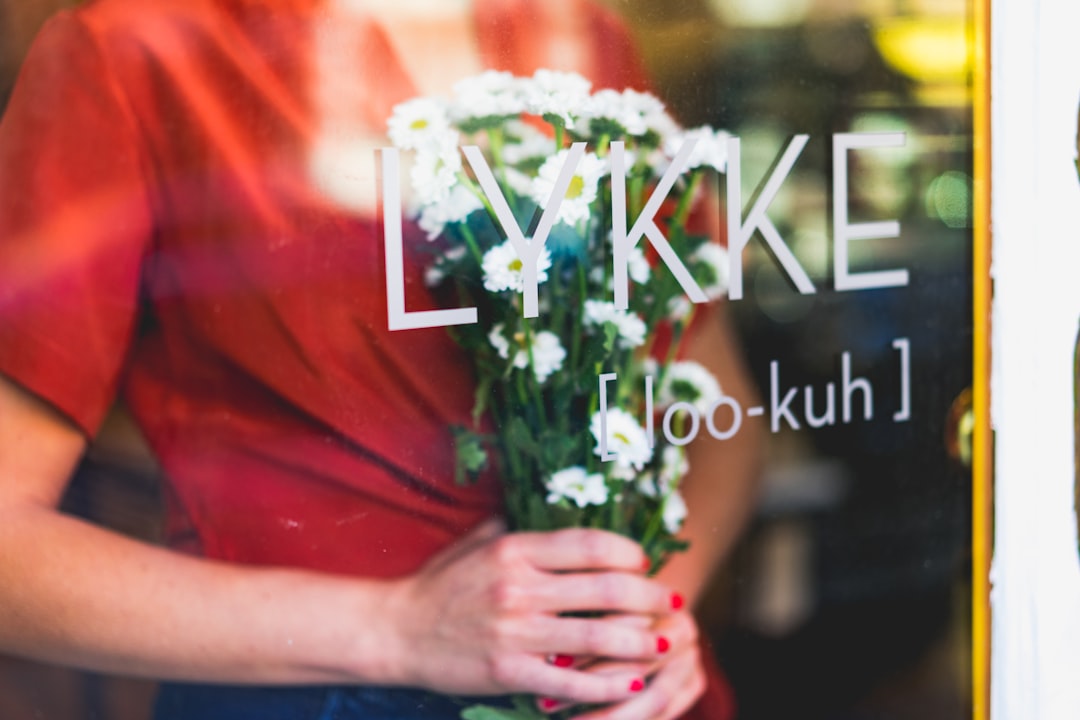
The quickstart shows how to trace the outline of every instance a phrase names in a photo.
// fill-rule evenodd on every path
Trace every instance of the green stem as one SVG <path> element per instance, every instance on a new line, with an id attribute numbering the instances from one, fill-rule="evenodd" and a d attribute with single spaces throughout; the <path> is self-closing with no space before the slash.
<path id="1" fill-rule="evenodd" d="M 595 152 L 598 157 L 603 157 L 607 155 L 611 139 L 609 134 L 603 134 L 597 142 Z"/>
<path id="2" fill-rule="evenodd" d="M 681 229 L 685 228 L 685 224 L 694 198 L 700 185 L 703 174 L 701 170 L 695 170 L 692 174 L 686 191 L 681 195 L 675 212 L 672 218 L 672 225 Z"/>
<path id="3" fill-rule="evenodd" d="M 524 330 L 528 359 L 528 369 L 530 372 L 528 383 L 531 389 L 534 403 L 537 409 L 537 413 L 539 421 L 540 429 L 542 433 L 547 430 L 547 424 L 546 411 L 543 400 L 540 387 L 540 382 L 536 375 L 535 368 L 535 361 L 533 351 L 533 335 L 531 325 L 528 318 L 523 318 L 522 322 Z"/>
<path id="4" fill-rule="evenodd" d="M 596 391 L 589 394 L 589 407 L 587 416 L 587 420 L 591 425 L 591 419 L 599 411 L 599 393 Z M 588 452 L 586 465 L 589 472 L 595 472 L 599 463 L 599 457 L 593 452 Z M 597 379 L 602 372 L 602 363 L 596 362 L 594 368 L 594 374 Z"/>
<path id="5" fill-rule="evenodd" d="M 488 129 L 488 135 L 492 154 L 498 174 L 501 180 L 501 187 L 511 208 L 517 208 L 516 196 L 510 184 L 507 180 L 507 167 L 503 155 L 503 150 L 505 143 L 505 138 L 504 133 L 501 127 Z"/>
<path id="6" fill-rule="evenodd" d="M 458 226 L 460 227 L 466 243 L 477 264 L 483 266 L 483 253 L 480 248 L 477 240 L 472 230 L 467 223 L 462 223 Z"/>
<path id="7" fill-rule="evenodd" d="M 616 532 L 622 532 L 623 519 L 622 506 L 622 500 L 616 501 L 613 496 L 621 493 L 625 497 L 626 492 L 621 492 L 622 481 L 616 481 L 617 485 L 613 493 L 613 489 L 609 487 L 609 499 L 608 503 L 609 509 L 609 524 L 607 529 Z"/>
<path id="8" fill-rule="evenodd" d="M 497 216 L 487 196 L 475 181 L 467 175 L 463 173 L 459 173 L 457 177 L 473 195 L 480 200 L 492 222 L 497 223 Z"/>
<path id="9" fill-rule="evenodd" d="M 634 223 L 640 214 L 644 203 L 643 192 L 644 194 L 644 178 L 640 173 L 635 173 L 630 176 L 629 183 L 627 203 L 629 217 L 627 223 L 627 228 L 632 227 Z"/>
<path id="10" fill-rule="evenodd" d="M 587 293 L 587 271 L 584 263 L 579 262 L 577 266 L 578 274 L 578 289 L 576 301 L 576 311 L 573 316 L 573 327 L 571 339 L 571 372 L 578 373 L 579 365 L 582 337 L 582 326 L 584 310 L 584 305 Z"/>
<path id="11" fill-rule="evenodd" d="M 518 457 L 511 448 L 502 446 L 503 454 L 510 466 L 508 478 L 503 478 L 502 483 L 505 489 L 507 510 L 510 517 L 512 528 L 519 527 L 524 516 L 523 508 L 521 506 L 521 484 L 524 473 Z M 506 415 L 500 406 L 500 401 L 503 399 L 501 395 L 490 404 L 490 411 L 497 431 L 506 427 Z"/>
<path id="12" fill-rule="evenodd" d="M 664 365 L 665 368 L 671 364 L 678 356 L 679 351 L 685 338 L 685 330 L 692 322 L 697 309 L 696 304 L 692 304 L 688 313 L 685 318 L 674 326 L 672 333 L 672 338 Z"/>
<path id="13" fill-rule="evenodd" d="M 664 504 L 667 496 L 665 495 L 660 501 L 657 510 L 650 519 L 649 523 L 639 543 L 651 554 L 650 548 L 659 532 L 663 519 L 663 512 Z"/>

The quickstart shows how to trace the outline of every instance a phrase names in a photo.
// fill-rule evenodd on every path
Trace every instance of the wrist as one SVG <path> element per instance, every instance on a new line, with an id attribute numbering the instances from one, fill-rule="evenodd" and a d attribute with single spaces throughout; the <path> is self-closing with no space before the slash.
<path id="1" fill-rule="evenodd" d="M 353 588 L 355 595 L 351 604 L 350 619 L 351 634 L 346 653 L 346 665 L 353 681 L 374 685 L 407 686 L 419 684 L 411 671 L 408 631 L 408 578 L 393 580 L 363 581 Z"/>

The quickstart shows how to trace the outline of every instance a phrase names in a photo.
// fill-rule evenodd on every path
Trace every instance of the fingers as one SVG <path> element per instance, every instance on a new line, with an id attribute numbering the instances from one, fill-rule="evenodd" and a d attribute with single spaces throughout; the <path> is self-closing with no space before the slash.
<path id="1" fill-rule="evenodd" d="M 646 658 L 634 662 L 606 659 L 597 660 L 589 656 L 560 656 L 567 665 L 590 674 L 607 675 L 617 673 L 630 673 L 649 678 L 645 688 L 624 701 L 580 716 L 584 720 L 607 720 L 636 719 L 664 720 L 681 716 L 703 692 L 705 679 L 700 663 L 696 624 L 691 616 L 684 611 L 659 618 L 652 624 L 659 637 L 670 638 L 668 652 L 658 653 L 651 661 Z M 575 705 L 564 697 L 544 696 L 538 699 L 537 706 L 543 712 L 552 713 Z M 606 617 L 602 622 L 627 628 L 641 629 L 642 616 L 627 615 Z"/>
<path id="2" fill-rule="evenodd" d="M 662 666 L 648 682 L 644 690 L 623 701 L 598 710 L 572 716 L 576 720 L 673 720 L 683 715 L 704 692 L 705 678 L 695 646 L 684 650 Z M 543 706 L 543 709 L 565 707 L 565 705 L 552 704 Z"/>
<path id="3" fill-rule="evenodd" d="M 534 587 L 531 593 L 536 609 L 543 611 L 615 611 L 661 615 L 673 612 L 682 600 L 667 587 L 642 575 L 623 572 L 552 574 Z"/>
<path id="4" fill-rule="evenodd" d="M 696 648 L 698 644 L 699 634 L 696 622 L 691 614 L 687 610 L 658 617 L 652 627 L 653 631 L 669 640 L 671 648 L 670 656 L 674 656 L 687 648 Z"/>
<path id="5" fill-rule="evenodd" d="M 600 619 L 558 617 L 538 615 L 516 624 L 512 629 L 508 629 L 506 642 L 543 657 L 551 655 L 563 655 L 572 657 L 591 656 L 651 662 L 660 658 L 671 650 L 672 641 L 652 629 Z"/>
<path id="6" fill-rule="evenodd" d="M 645 691 L 644 677 L 625 667 L 611 675 L 588 672 L 546 661 L 550 656 L 599 657 L 633 661 L 653 668 L 665 654 L 683 645 L 677 634 L 669 638 L 651 626 L 681 604 L 671 591 L 656 581 L 644 578 L 646 557 L 639 545 L 626 538 L 599 530 L 577 529 L 543 533 L 503 533 L 500 524 L 485 523 L 400 585 L 396 596 L 402 609 L 397 616 L 403 646 L 424 646 L 409 656 L 416 660 L 401 672 L 413 683 L 445 691 L 477 694 L 522 691 L 584 703 L 610 703 L 628 699 L 634 691 Z M 454 673 L 445 671 L 448 658 L 453 658 Z M 603 617 L 579 617 L 583 613 L 600 613 Z"/>
<path id="7" fill-rule="evenodd" d="M 524 690 L 535 693 L 544 698 L 572 698 L 576 703 L 595 704 L 619 703 L 645 690 L 645 678 L 636 665 L 628 664 L 612 667 L 606 672 L 587 672 L 557 667 L 534 655 L 522 654 L 509 658 L 494 668 L 493 673 L 501 685 L 510 692 Z"/>
<path id="8" fill-rule="evenodd" d="M 605 531 L 575 528 L 545 533 L 518 533 L 513 536 L 516 548 L 526 560 L 539 569 L 551 571 L 622 570 L 629 572 L 643 573 L 647 569 L 645 553 L 637 543 L 625 537 Z"/>
<path id="9" fill-rule="evenodd" d="M 586 657 L 580 665 L 575 665 L 576 669 L 586 670 L 592 674 L 604 676 L 616 675 L 620 673 L 628 673 L 637 678 L 646 678 L 653 672 L 649 664 L 606 660 Z M 574 706 L 575 703 L 551 697 L 537 697 L 537 708 L 546 713 L 553 713 Z M 644 691 L 644 681 L 640 688 L 636 685 L 630 690 L 634 695 Z"/>
<path id="10" fill-rule="evenodd" d="M 545 533 L 515 533 L 503 536 L 488 544 L 484 551 L 490 560 L 493 596 L 497 605 L 508 611 L 562 613 L 590 611 L 658 614 L 669 613 L 682 605 L 682 598 L 658 582 L 644 577 L 645 556 L 639 545 L 625 537 L 599 530 L 571 529 Z"/>

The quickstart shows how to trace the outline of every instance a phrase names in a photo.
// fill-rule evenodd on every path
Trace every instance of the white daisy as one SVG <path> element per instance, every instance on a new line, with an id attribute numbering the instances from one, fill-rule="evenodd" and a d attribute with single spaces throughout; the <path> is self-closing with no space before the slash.
<path id="1" fill-rule="evenodd" d="M 683 295 L 677 295 L 669 300 L 667 311 L 669 319 L 676 322 L 685 320 L 695 305 Z"/>
<path id="2" fill-rule="evenodd" d="M 669 138 L 677 133 L 682 129 L 674 119 L 662 108 L 649 112 L 644 117 L 647 130 L 657 135 L 659 139 L 659 147 L 663 147 L 667 143 Z M 652 153 L 650 164 L 655 168 L 659 167 L 658 163 L 664 157 L 662 152 Z"/>
<path id="3" fill-rule="evenodd" d="M 517 139 L 506 143 L 502 152 L 504 161 L 511 165 L 517 165 L 529 160 L 550 157 L 555 151 L 555 144 L 554 139 L 541 133 L 530 126 L 522 124 L 522 127 L 528 129 L 520 133 L 515 133 Z"/>
<path id="4" fill-rule="evenodd" d="M 711 404 L 722 395 L 721 387 L 713 375 L 702 365 L 693 361 L 679 361 L 670 365 L 658 393 L 657 402 L 660 407 L 666 407 L 678 401 L 689 402 L 701 412 L 707 411 Z"/>
<path id="5" fill-rule="evenodd" d="M 672 489 L 677 488 L 683 477 L 689 470 L 689 464 L 684 450 L 678 446 L 667 445 L 661 455 L 661 465 L 658 479 L 661 492 L 666 493 Z"/>
<path id="6" fill-rule="evenodd" d="M 643 251 L 636 245 L 629 251 L 627 267 L 630 279 L 639 284 L 647 283 L 651 274 L 651 268 Z M 596 285 L 601 285 L 605 282 L 606 268 L 600 265 L 594 265 L 589 272 L 589 280 Z M 603 290 L 610 290 L 612 277 L 607 277 L 607 283 Z"/>
<path id="7" fill-rule="evenodd" d="M 533 184 L 533 178 L 521 171 L 507 165 L 504 171 L 502 178 L 510 189 L 519 196 L 527 196 L 532 192 Z"/>
<path id="8" fill-rule="evenodd" d="M 429 287 L 434 287 L 442 283 L 447 274 L 447 268 L 460 261 L 465 255 L 467 250 L 462 246 L 455 246 L 446 251 L 441 261 L 431 265 L 426 268 L 424 274 L 425 285 Z"/>
<path id="9" fill-rule="evenodd" d="M 647 329 L 644 321 L 636 314 L 628 310 L 618 310 L 612 302 L 594 300 L 585 300 L 584 317 L 586 326 L 593 327 L 601 327 L 608 322 L 614 323 L 618 331 L 618 344 L 624 348 L 633 348 L 644 344 Z"/>
<path id="10" fill-rule="evenodd" d="M 703 291 L 710 300 L 716 299 L 727 293 L 729 283 L 730 257 L 727 249 L 715 242 L 705 242 L 695 251 L 691 257 L 703 263 L 710 271 L 711 279 L 704 283 Z"/>
<path id="11" fill-rule="evenodd" d="M 574 120 L 573 113 L 579 112 L 588 102 L 591 85 L 590 81 L 575 73 L 541 69 L 536 71 L 530 82 L 527 83 L 525 95 L 528 111 L 536 115 L 553 115 L 561 118 L 566 127 L 573 127 Z"/>
<path id="12" fill-rule="evenodd" d="M 579 466 L 574 466 L 554 473 L 545 484 L 548 491 L 547 502 L 553 504 L 564 498 L 571 500 L 580 508 L 590 505 L 602 505 L 606 503 L 608 498 L 608 489 L 602 475 L 598 473 L 589 474 L 585 469 Z"/>
<path id="13" fill-rule="evenodd" d="M 665 498 L 662 513 L 663 520 L 666 530 L 673 535 L 679 531 L 687 515 L 688 510 L 684 500 L 680 493 L 676 490 L 672 490 Z"/>
<path id="14" fill-rule="evenodd" d="M 417 201 L 422 204 L 438 203 L 446 199 L 454 186 L 458 184 L 458 175 L 462 167 L 461 155 L 458 148 L 459 138 L 457 132 L 448 131 L 438 134 L 432 134 L 424 144 L 418 148 L 410 173 L 411 182 Z"/>
<path id="15" fill-rule="evenodd" d="M 639 284 L 644 284 L 648 282 L 651 272 L 650 266 L 643 251 L 640 247 L 635 245 L 628 253 L 628 261 L 627 266 L 628 274 L 631 280 Z"/>
<path id="16" fill-rule="evenodd" d="M 449 120 L 446 108 L 442 101 L 432 98 L 417 98 L 395 105 L 388 121 L 388 134 L 393 144 L 402 149 L 420 149 L 450 130 Z"/>
<path id="17" fill-rule="evenodd" d="M 425 231 L 428 240 L 433 240 L 443 233 L 447 223 L 455 223 L 462 222 L 473 212 L 482 208 L 482 204 L 475 194 L 461 184 L 455 184 L 444 199 L 422 206 L 418 220 L 418 226 Z"/>
<path id="18" fill-rule="evenodd" d="M 488 335 L 489 341 L 503 359 L 509 359 L 510 343 L 503 333 L 505 326 L 502 322 L 494 325 Z M 516 366 L 517 360 L 517 356 L 515 355 L 514 363 Z"/>
<path id="19" fill-rule="evenodd" d="M 653 498 L 666 495 L 678 486 L 681 479 L 689 469 L 689 465 L 686 459 L 684 451 L 678 447 L 669 445 L 664 448 L 661 458 L 661 465 L 659 473 L 655 480 L 652 475 L 642 475 L 637 482 L 638 491 L 645 495 Z"/>
<path id="20" fill-rule="evenodd" d="M 538 382 L 544 383 L 551 374 L 560 370 L 566 357 L 566 352 L 556 334 L 546 331 L 540 331 L 532 336 L 531 352 L 534 373 Z M 513 337 L 514 355 L 511 361 L 513 366 L 525 370 L 529 365 L 530 348 L 526 344 L 526 338 L 524 332 L 518 332 Z M 505 325 L 500 323 L 493 327 L 488 336 L 489 341 L 503 359 L 510 359 L 511 341 L 504 335 Z"/>
<path id="21" fill-rule="evenodd" d="M 538 382 L 543 383 L 551 374 L 560 370 L 566 357 L 566 351 L 562 346 L 559 338 L 556 334 L 546 331 L 536 333 L 533 344 L 532 352 L 534 369 Z"/>
<path id="22" fill-rule="evenodd" d="M 511 290 L 521 294 L 524 290 L 524 279 L 523 264 L 509 239 L 487 251 L 482 259 L 482 268 L 484 275 L 483 285 L 488 291 L 496 292 Z M 537 282 L 542 283 L 548 279 L 547 271 L 552 265 L 550 253 L 545 246 L 537 259 Z"/>
<path id="23" fill-rule="evenodd" d="M 594 94 L 582 110 L 582 119 L 614 122 L 632 136 L 641 137 L 651 130 L 664 137 L 677 127 L 665 110 L 663 103 L 651 94 L 628 89 L 621 92 L 605 89 Z"/>
<path id="24" fill-rule="evenodd" d="M 574 225 L 581 221 L 588 219 L 591 213 L 590 206 L 597 198 L 597 189 L 599 181 L 607 172 L 607 163 L 593 153 L 585 153 L 578 164 L 559 209 L 559 220 L 569 225 Z M 565 149 L 552 156 L 540 167 L 532 185 L 531 196 L 542 208 L 546 208 L 557 180 L 570 151 Z"/>
<path id="25" fill-rule="evenodd" d="M 590 430 L 597 443 L 593 453 L 603 458 L 600 443 L 602 421 L 606 426 L 606 451 L 614 455 L 614 470 L 611 476 L 623 479 L 632 479 L 635 472 L 640 472 L 651 459 L 653 454 L 645 431 L 630 414 L 620 408 L 608 408 L 606 413 L 595 412 L 590 421 Z"/>
<path id="26" fill-rule="evenodd" d="M 514 116 L 525 112 L 526 106 L 523 90 L 523 81 L 508 72 L 489 70 L 478 75 L 463 79 L 454 85 L 453 100 L 449 110 L 450 117 L 457 122 L 483 118 Z"/>
<path id="27" fill-rule="evenodd" d="M 664 145 L 665 151 L 670 157 L 674 157 L 687 140 L 696 140 L 696 144 L 691 152 L 687 167 L 691 169 L 703 166 L 709 166 L 720 172 L 726 172 L 727 154 L 727 142 L 730 135 L 724 130 L 714 130 L 707 125 L 672 134 L 666 140 Z"/>

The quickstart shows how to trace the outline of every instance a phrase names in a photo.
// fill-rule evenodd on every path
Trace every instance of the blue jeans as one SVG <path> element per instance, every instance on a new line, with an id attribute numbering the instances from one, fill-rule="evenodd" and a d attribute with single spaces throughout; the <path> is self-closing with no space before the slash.
<path id="1" fill-rule="evenodd" d="M 493 705 L 505 705 L 505 698 L 457 698 L 409 688 L 364 687 L 255 687 L 167 683 L 161 686 L 155 709 L 154 720 L 457 720 L 463 709 L 477 702 Z"/>

